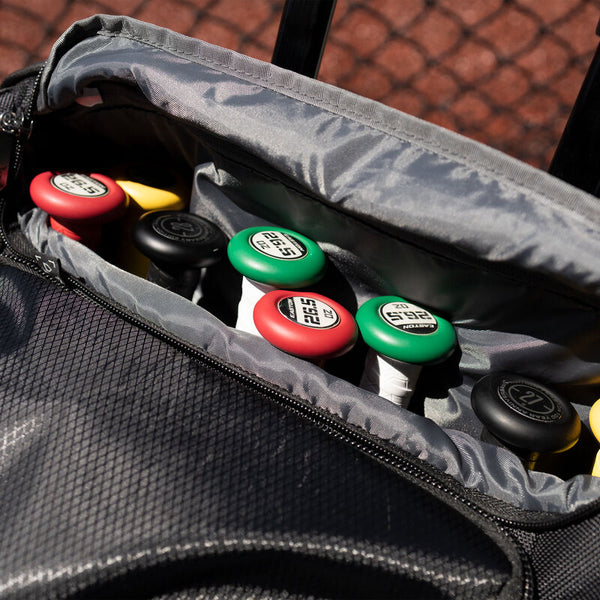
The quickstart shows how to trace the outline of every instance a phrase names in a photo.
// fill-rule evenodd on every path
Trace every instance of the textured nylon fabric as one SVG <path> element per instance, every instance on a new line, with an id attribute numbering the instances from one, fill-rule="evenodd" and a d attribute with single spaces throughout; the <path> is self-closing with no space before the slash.
<path id="1" fill-rule="evenodd" d="M 531 559 L 531 564 L 536 574 L 537 591 L 539 598 L 546 600 L 594 600 L 599 597 L 600 583 L 600 551 L 596 543 L 591 543 L 591 540 L 597 540 L 600 523 L 600 516 L 597 515 L 571 525 L 542 533 L 518 532 L 516 536 L 524 546 Z"/>
<path id="2" fill-rule="evenodd" d="M 373 598 L 382 597 L 457 598 L 520 597 L 519 566 L 475 523 L 368 457 L 228 375 L 203 365 L 139 328 L 79 296 L 10 267 L 0 267 L 0 524 L 0 598 L 136 597 L 173 598 L 208 597 Z"/>

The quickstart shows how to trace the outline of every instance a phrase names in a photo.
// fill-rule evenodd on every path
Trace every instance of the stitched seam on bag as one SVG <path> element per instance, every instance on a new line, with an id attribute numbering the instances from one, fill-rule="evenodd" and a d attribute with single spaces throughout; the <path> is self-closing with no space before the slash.
<path id="1" fill-rule="evenodd" d="M 244 75 L 268 84 L 267 89 L 279 88 L 293 93 L 292 98 L 296 96 L 317 102 L 319 107 L 334 113 L 338 116 L 352 115 L 359 118 L 361 124 L 386 134 L 394 136 L 403 141 L 419 143 L 422 150 L 431 154 L 438 153 L 447 157 L 454 159 L 472 169 L 479 169 L 483 172 L 495 175 L 503 181 L 511 183 L 521 189 L 531 192 L 556 208 L 558 203 L 539 190 L 491 166 L 487 166 L 475 162 L 476 156 L 468 157 L 432 140 L 427 140 L 421 136 L 404 131 L 395 125 L 384 127 L 385 121 L 379 120 L 364 122 L 364 114 L 349 107 L 344 107 L 342 115 L 334 110 L 342 111 L 340 104 L 331 103 L 325 98 L 309 94 L 280 83 L 275 83 L 268 78 L 259 76 L 252 72 L 234 68 L 222 62 L 202 56 L 196 53 L 185 51 L 176 47 L 158 44 L 156 41 L 129 33 L 99 30 L 98 34 L 107 37 L 121 37 L 140 42 L 155 48 L 191 58 L 197 58 L 196 63 L 214 65 L 228 72 Z M 569 214 L 581 220 L 584 225 L 589 225 L 589 218 L 576 212 L 569 210 Z M 588 231 L 595 231 L 594 227 L 588 227 Z"/>
<path id="2" fill-rule="evenodd" d="M 247 76 L 270 85 L 266 89 L 278 88 L 292 92 L 300 97 L 319 102 L 332 109 L 343 110 L 339 103 L 331 103 L 325 98 L 316 95 L 312 95 L 281 83 L 276 83 L 266 77 L 262 77 L 253 72 L 234 68 L 222 62 L 191 52 L 187 52 L 176 47 L 158 44 L 153 40 L 132 34 L 120 32 L 118 33 L 102 30 L 97 33 L 108 37 L 122 37 L 134 40 L 159 49 L 198 59 L 197 63 L 214 65 L 228 72 Z M 404 132 L 398 127 L 384 128 L 385 121 L 381 120 L 377 120 L 367 123 L 360 123 L 384 133 L 397 132 L 397 137 L 405 142 L 415 140 L 425 143 L 425 138 L 417 135 Z M 437 147 L 451 156 L 466 159 L 466 157 L 440 144 L 431 143 L 432 147 Z M 362 113 L 345 106 L 343 115 L 335 114 L 343 117 L 346 113 L 362 118 Z M 482 166 L 486 170 L 502 175 L 502 172 Z M 428 148 L 424 147 L 423 150 L 433 152 Z M 518 182 L 510 178 L 506 178 L 510 181 Z"/>

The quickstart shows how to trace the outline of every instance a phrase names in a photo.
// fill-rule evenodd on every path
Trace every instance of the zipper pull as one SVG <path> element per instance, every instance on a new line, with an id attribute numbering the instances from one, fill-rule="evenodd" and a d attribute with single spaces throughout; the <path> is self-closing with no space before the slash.
<path id="1" fill-rule="evenodd" d="M 64 284 L 65 282 L 63 276 L 62 268 L 59 259 L 37 251 L 34 255 L 34 259 L 36 263 L 46 275 Z"/>
<path id="2" fill-rule="evenodd" d="M 19 170 L 25 140 L 30 137 L 32 125 L 32 117 L 35 101 L 40 83 L 43 70 L 43 63 L 34 67 L 21 71 L 20 75 L 16 73 L 0 83 L 0 190 L 5 188 L 12 175 Z"/>
<path id="3" fill-rule="evenodd" d="M 20 108 L 14 111 L 6 110 L 0 113 L 0 189 L 3 189 L 7 183 L 16 140 L 27 128 L 24 127 L 26 119 L 23 111 Z"/>
<path id="4" fill-rule="evenodd" d="M 23 112 L 20 108 L 15 111 L 4 111 L 0 113 L 0 131 L 12 135 L 23 133 L 24 128 L 25 116 Z"/>

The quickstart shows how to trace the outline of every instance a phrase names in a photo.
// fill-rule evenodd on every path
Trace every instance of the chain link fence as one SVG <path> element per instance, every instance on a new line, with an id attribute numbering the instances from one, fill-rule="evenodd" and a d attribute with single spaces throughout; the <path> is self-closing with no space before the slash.
<path id="1" fill-rule="evenodd" d="M 547 168 L 598 42 L 594 32 L 600 16 L 600 0 L 395 0 L 338 0 L 319 76 L 321 80 L 355 92 L 476 139 L 540 168 Z M 46 57 L 55 39 L 74 21 L 98 13 L 125 14 L 265 60 L 270 62 L 284 0 L 43 0 L 0 0 L 0 76 Z"/>

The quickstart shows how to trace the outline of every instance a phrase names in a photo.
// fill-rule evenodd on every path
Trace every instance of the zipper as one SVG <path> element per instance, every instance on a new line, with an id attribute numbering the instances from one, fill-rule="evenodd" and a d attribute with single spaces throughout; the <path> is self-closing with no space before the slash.
<path id="1" fill-rule="evenodd" d="M 7 78 L 2 84 L 1 91 L 7 93 L 0 98 L 0 189 L 4 188 L 11 181 L 11 177 L 19 171 L 22 159 L 24 141 L 30 137 L 34 103 L 40 85 L 44 62 L 26 70 L 20 75 L 16 75 L 12 78 Z M 35 78 L 27 86 L 23 78 L 30 77 L 33 72 L 36 72 Z"/>
<path id="2" fill-rule="evenodd" d="M 16 135 L 22 132 L 25 119 L 23 112 L 19 107 L 16 111 L 5 111 L 0 114 L 0 130 L 5 133 L 12 135 Z"/>
<path id="3" fill-rule="evenodd" d="M 321 410 L 222 361 L 123 309 L 116 303 L 98 294 L 72 275 L 64 272 L 58 277 L 10 247 L 4 229 L 0 227 L 0 236 L 10 249 L 12 258 L 17 258 L 20 263 L 41 276 L 73 292 L 138 327 L 194 360 L 238 382 L 254 391 L 267 396 L 279 406 L 309 422 L 319 429 L 403 475 L 439 492 L 445 497 L 465 506 L 487 520 L 495 523 L 502 530 L 515 528 L 544 529 L 551 525 L 533 522 L 510 520 L 491 513 L 446 485 L 441 480 L 421 465 L 401 455 L 399 450 L 386 447 L 372 440 L 361 430 L 330 416 Z M 529 600 L 534 597 L 534 578 L 528 556 L 518 543 L 514 543 L 521 560 L 523 571 L 523 600 Z M 4 207 L 5 201 L 1 201 L 0 212 Z M 562 519 L 570 522 L 570 517 Z"/>
<path id="4" fill-rule="evenodd" d="M 28 139 L 31 133 L 33 119 L 32 119 L 34 104 L 40 84 L 45 63 L 42 63 L 39 67 L 32 86 L 29 91 L 29 96 L 25 103 L 25 110 L 20 114 L 15 114 L 17 127 L 12 134 L 16 136 L 16 140 L 11 168 L 13 174 L 19 171 L 22 159 L 24 140 Z M 8 123 L 14 122 L 13 118 L 8 118 Z"/>
<path id="5" fill-rule="evenodd" d="M 400 449 L 388 447 L 370 438 L 361 430 L 330 416 L 325 412 L 214 357 L 127 311 L 114 302 L 100 295 L 73 276 L 61 270 L 58 260 L 40 254 L 34 257 L 23 254 L 12 245 L 3 225 L 7 201 L 3 196 L 0 200 L 0 240 L 4 249 L 4 256 L 27 271 L 75 293 L 140 328 L 191 358 L 233 379 L 256 392 L 267 396 L 278 405 L 308 421 L 320 429 L 410 479 L 418 481 L 425 488 L 433 489 L 456 504 L 464 506 L 495 525 L 510 537 L 510 529 L 517 529 L 538 532 L 564 526 L 595 513 L 600 506 L 600 500 L 591 503 L 569 515 L 543 515 L 543 519 L 502 517 L 463 494 L 458 482 L 454 488 L 445 483 L 433 467 L 429 469 L 420 462 L 402 454 Z M 19 170 L 22 162 L 24 142 L 31 132 L 33 107 L 43 70 L 42 64 L 30 89 L 25 108 L 0 113 L 0 131 L 16 137 L 10 175 L 15 175 Z M 534 596 L 534 579 L 528 557 L 519 544 L 515 543 L 523 568 L 523 598 L 528 599 Z"/>
<path id="6" fill-rule="evenodd" d="M 488 510 L 459 492 L 460 487 L 454 489 L 445 484 L 440 477 L 415 460 L 402 456 L 399 449 L 387 447 L 372 439 L 363 431 L 339 420 L 308 403 L 220 360 L 209 354 L 174 336 L 168 332 L 124 309 L 117 303 L 97 293 L 72 275 L 61 270 L 58 261 L 45 255 L 37 255 L 34 259 L 19 252 L 12 246 L 3 227 L 0 227 L 0 239 L 9 251 L 9 258 L 30 272 L 73 292 L 140 328 L 196 361 L 214 369 L 259 393 L 268 396 L 281 406 L 297 414 L 314 425 L 382 463 L 441 492 L 445 497 L 449 497 L 504 529 L 525 529 L 533 531 L 542 531 L 571 523 L 575 518 L 579 519 L 595 512 L 600 505 L 600 500 L 568 515 L 544 516 L 544 521 L 503 517 Z M 6 202 L 3 198 L 0 202 L 0 221 L 4 213 Z M 46 267 L 49 259 L 54 268 Z"/>

